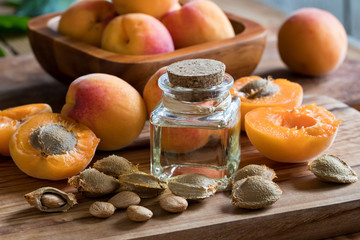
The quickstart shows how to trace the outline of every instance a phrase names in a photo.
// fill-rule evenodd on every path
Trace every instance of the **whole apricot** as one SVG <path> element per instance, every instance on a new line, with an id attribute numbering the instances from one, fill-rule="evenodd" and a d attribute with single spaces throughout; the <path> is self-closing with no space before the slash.
<path id="1" fill-rule="evenodd" d="M 347 36 L 344 27 L 337 18 L 327 11 L 315 8 L 304 8 L 297 11 L 286 20 L 281 27 L 278 34 L 278 49 L 282 60 L 289 68 L 295 72 L 307 75 L 319 75 L 327 73 L 339 67 L 344 60 L 347 49 Z"/>
<path id="2" fill-rule="evenodd" d="M 267 107 L 257 108 L 249 112 L 245 116 L 245 129 L 249 139 L 256 149 L 269 159 L 280 162 L 303 162 L 311 159 L 317 156 L 331 146 L 336 136 L 337 130 L 341 120 L 336 120 L 334 115 L 329 111 L 322 107 L 314 104 L 298 106 L 290 110 L 282 107 Z"/>
<path id="3" fill-rule="evenodd" d="M 112 3 L 107 1 L 99 0 L 95 0 L 91 1 L 79 1 L 70 6 L 64 13 L 62 13 L 58 28 L 59 33 L 70 37 L 87 43 L 99 47 L 101 43 L 102 34 L 105 28 L 110 21 L 112 19 L 117 16 L 115 9 Z"/>
<path id="4" fill-rule="evenodd" d="M 102 36 L 101 47 L 106 50 L 117 53 L 131 55 L 147 55 L 171 52 L 174 51 L 174 44 L 169 32 L 163 24 L 157 19 L 149 15 L 141 13 L 131 13 L 122 15 L 115 18 L 107 25 Z"/>
<path id="5" fill-rule="evenodd" d="M 89 127 L 101 141 L 98 147 L 99 150 L 117 150 L 131 143 L 140 133 L 146 121 L 146 110 L 144 102 L 140 94 L 129 84 L 123 80 L 113 75 L 98 73 L 81 76 L 72 82 L 69 87 L 66 97 L 66 102 L 61 111 L 62 114 L 71 118 Z"/>
<path id="6" fill-rule="evenodd" d="M 182 48 L 202 43 L 230 38 L 235 36 L 235 33 L 230 21 L 220 7 L 211 1 L 203 0 L 199 0 L 195 1 L 190 1 L 177 10 L 171 11 L 164 15 L 161 20 L 169 31 L 174 41 L 175 48 Z"/>
<path id="7" fill-rule="evenodd" d="M 177 6 L 178 6 L 178 0 L 145 0 L 147 1 L 141 0 L 112 0 L 114 6 L 119 15 L 121 15 L 129 13 L 144 13 L 152 16 L 159 19 L 160 18 L 166 13 L 170 11 Z"/>

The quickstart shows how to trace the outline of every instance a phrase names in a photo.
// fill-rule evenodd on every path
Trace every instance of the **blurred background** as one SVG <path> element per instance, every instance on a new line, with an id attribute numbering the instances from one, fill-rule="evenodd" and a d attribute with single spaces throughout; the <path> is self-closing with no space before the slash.
<path id="1" fill-rule="evenodd" d="M 356 14 L 360 11 L 360 0 L 264 0 L 213 0 L 225 10 L 256 21 L 268 27 L 270 34 L 270 38 L 276 36 L 276 32 L 286 17 L 297 9 L 305 7 L 317 7 L 328 11 L 335 15 L 343 24 L 349 37 L 349 42 L 351 46 L 360 49 L 360 14 Z M 9 56 L 30 53 L 31 49 L 26 36 L 27 23 L 30 18 L 47 13 L 63 11 L 72 3 L 77 0 L 0 0 L 0 56 Z M 241 6 L 243 10 L 235 12 L 232 8 L 227 8 L 227 4 L 235 2 Z M 257 11 L 250 11 L 255 8 Z"/>

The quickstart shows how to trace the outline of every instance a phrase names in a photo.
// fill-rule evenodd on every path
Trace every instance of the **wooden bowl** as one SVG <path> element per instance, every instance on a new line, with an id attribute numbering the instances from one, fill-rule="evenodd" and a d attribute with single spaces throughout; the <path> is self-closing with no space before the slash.
<path id="1" fill-rule="evenodd" d="M 53 31 L 47 26 L 47 22 L 51 19 L 60 14 L 56 13 L 37 17 L 31 20 L 28 25 L 28 32 L 31 46 L 34 53 L 41 66 L 51 75 L 59 81 L 69 84 L 75 79 L 83 75 L 96 72 L 106 73 L 118 76 L 132 85 L 141 93 L 150 76 L 155 73 L 158 69 L 179 60 L 193 58 L 209 58 L 221 61 L 226 65 L 226 72 L 233 76 L 234 79 L 251 74 L 260 60 L 264 49 L 266 38 L 266 29 L 261 25 L 253 21 L 227 13 L 236 33 L 235 37 L 223 40 L 194 45 L 189 47 L 178 49 L 172 52 L 154 55 L 124 55 L 110 52 L 70 38 Z"/>

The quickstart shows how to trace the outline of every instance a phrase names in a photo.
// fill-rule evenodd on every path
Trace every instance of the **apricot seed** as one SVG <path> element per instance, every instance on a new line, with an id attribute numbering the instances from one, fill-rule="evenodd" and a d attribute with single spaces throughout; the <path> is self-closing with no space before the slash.
<path id="1" fill-rule="evenodd" d="M 96 197 L 105 195 L 113 192 L 117 190 L 120 186 L 120 184 L 118 180 L 99 171 L 93 168 L 89 168 L 79 173 L 79 174 L 68 179 L 68 183 L 77 188 L 79 192 L 83 192 L 86 196 L 91 197 Z"/>
<path id="2" fill-rule="evenodd" d="M 213 179 L 201 174 L 183 174 L 185 175 L 180 175 L 169 179 L 168 186 L 172 193 L 178 196 L 180 196 L 186 199 L 198 200 L 207 198 L 215 194 L 218 186 L 214 179 Z"/>
<path id="3" fill-rule="evenodd" d="M 64 127 L 60 125 L 54 124 L 46 125 L 40 127 L 33 132 L 30 137 L 30 141 L 33 147 L 41 151 L 43 155 L 59 154 L 63 154 L 70 151 L 74 149 L 77 141 L 76 136 L 71 130 L 69 131 Z"/>
<path id="4" fill-rule="evenodd" d="M 278 92 L 279 91 L 279 87 L 275 84 L 272 82 L 272 78 L 268 77 L 267 79 L 259 78 L 261 79 L 255 79 L 249 82 L 243 86 L 240 90 L 240 92 L 244 93 L 245 95 L 248 99 L 252 99 L 266 97 L 271 96 Z"/>
<path id="5" fill-rule="evenodd" d="M 277 184 L 270 180 L 264 178 L 260 176 L 252 176 L 247 178 L 239 180 L 234 184 L 232 192 L 232 204 L 236 206 L 241 208 L 252 209 L 257 209 L 265 207 L 270 205 L 276 202 L 280 197 L 282 193 L 281 189 Z"/>
<path id="6" fill-rule="evenodd" d="M 159 195 L 165 190 L 167 186 L 165 182 L 159 179 L 152 175 L 142 172 L 138 171 L 140 172 L 136 172 L 128 174 L 120 175 L 119 180 L 121 184 L 121 190 L 126 190 L 131 191 L 136 193 L 142 198 L 150 198 L 155 197 Z"/>
<path id="7" fill-rule="evenodd" d="M 148 220 L 153 216 L 153 212 L 149 209 L 145 207 L 136 205 L 132 205 L 127 208 L 126 213 L 129 219 L 136 222 L 143 222 Z"/>
<path id="8" fill-rule="evenodd" d="M 231 180 L 234 185 L 236 181 L 252 176 L 259 176 L 272 180 L 275 178 L 276 178 L 276 174 L 274 170 L 270 168 L 269 168 L 265 165 L 250 164 L 238 170 L 232 175 Z"/>
<path id="9" fill-rule="evenodd" d="M 117 208 L 126 208 L 130 206 L 131 205 L 136 205 L 140 203 L 141 199 L 138 194 L 135 193 L 130 191 L 123 191 L 118 193 L 108 200 L 108 202 L 112 204 Z"/>
<path id="10" fill-rule="evenodd" d="M 24 196 L 28 203 L 36 208 L 41 211 L 46 212 L 65 212 L 77 203 L 75 196 L 71 193 L 66 193 L 56 188 L 50 187 L 42 187 L 32 192 L 28 193 Z"/>
<path id="11" fill-rule="evenodd" d="M 89 210 L 90 214 L 96 217 L 101 218 L 107 218 L 114 214 L 114 213 L 116 209 L 111 203 L 105 202 L 95 201 L 89 208 Z"/>
<path id="12" fill-rule="evenodd" d="M 188 206 L 188 203 L 186 199 L 182 197 L 173 195 L 171 195 L 161 199 L 159 203 L 160 203 L 161 208 L 165 210 L 166 211 L 173 213 L 177 213 L 182 212 L 186 210 Z"/>
<path id="13" fill-rule="evenodd" d="M 324 154 L 319 157 L 308 164 L 308 169 L 317 177 L 321 180 L 326 182 L 347 183 L 353 183 L 359 180 L 358 179 L 357 175 L 349 165 L 338 157 L 333 155 L 328 154 Z"/>
<path id="14" fill-rule="evenodd" d="M 125 158 L 115 155 L 109 155 L 111 156 L 106 157 L 95 162 L 93 167 L 101 172 L 102 172 L 106 174 L 117 178 L 121 175 L 139 171 L 136 166 Z"/>

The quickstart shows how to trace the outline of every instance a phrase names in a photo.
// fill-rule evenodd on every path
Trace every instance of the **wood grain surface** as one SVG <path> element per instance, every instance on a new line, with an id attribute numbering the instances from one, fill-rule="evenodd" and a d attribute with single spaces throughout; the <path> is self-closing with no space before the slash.
<path id="1" fill-rule="evenodd" d="M 19 171 L 10 158 L 0 157 L 0 182 L 2 210 L 0 216 L 0 239 L 115 239 L 251 239 L 317 239 L 360 231 L 360 182 L 345 185 L 320 182 L 306 167 L 306 163 L 292 164 L 276 163 L 265 158 L 253 147 L 245 135 L 241 135 L 241 167 L 250 163 L 265 164 L 275 169 L 278 176 L 276 181 L 283 191 L 282 198 L 272 206 L 261 210 L 254 211 L 239 209 L 231 205 L 229 192 L 218 193 L 213 197 L 202 201 L 190 203 L 188 210 L 180 214 L 170 214 L 160 209 L 156 199 L 142 201 L 141 204 L 149 207 L 154 213 L 154 217 L 145 223 L 135 223 L 128 220 L 124 211 L 118 211 L 108 219 L 98 219 L 90 215 L 88 211 L 89 205 L 96 200 L 83 197 L 77 194 L 79 204 L 66 213 L 42 213 L 29 206 L 24 199 L 22 195 L 39 187 L 48 186 L 57 187 L 69 192 L 76 192 L 64 181 L 53 182 L 35 179 L 27 176 Z M 341 157 L 360 175 L 360 133 L 354 129 L 360 129 L 360 113 L 346 105 L 331 98 L 326 97 L 310 96 L 305 99 L 305 103 L 315 103 L 324 107 L 333 112 L 336 117 L 343 119 L 336 139 L 333 145 L 327 152 Z M 142 134 L 143 147 L 129 148 L 115 153 L 129 159 L 134 163 L 139 164 L 142 170 L 149 171 L 149 161 L 148 132 Z M 95 159 L 108 155 L 110 152 L 98 152 Z"/>

